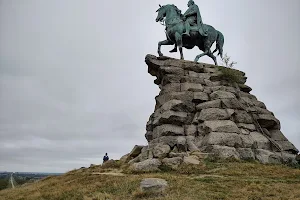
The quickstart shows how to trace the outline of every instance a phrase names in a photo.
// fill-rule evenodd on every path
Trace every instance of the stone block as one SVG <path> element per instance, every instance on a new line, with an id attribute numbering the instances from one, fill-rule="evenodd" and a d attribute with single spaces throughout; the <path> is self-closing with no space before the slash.
<path id="1" fill-rule="evenodd" d="M 162 83 L 161 81 L 162 86 L 164 86 L 171 83 L 180 83 L 181 77 L 183 76 L 171 75 L 165 75 L 162 79 Z"/>
<path id="2" fill-rule="evenodd" d="M 278 126 L 280 129 L 280 124 L 279 120 L 274 117 L 273 115 L 263 114 L 259 114 L 257 120 L 261 127 L 265 128 L 270 129 L 274 128 L 275 130 Z"/>
<path id="3" fill-rule="evenodd" d="M 251 124 L 253 123 L 253 119 L 252 118 L 246 111 L 242 110 L 236 110 L 234 114 L 234 120 L 236 123 L 240 123 Z"/>
<path id="4" fill-rule="evenodd" d="M 211 101 L 210 101 L 203 103 L 200 104 L 196 106 L 196 110 L 199 111 L 203 110 L 201 109 L 214 108 L 220 108 L 221 106 L 221 100 L 219 99 Z"/>
<path id="5" fill-rule="evenodd" d="M 202 85 L 203 84 L 191 83 L 181 83 L 181 92 L 189 91 L 196 92 L 202 92 L 204 89 Z"/>
<path id="6" fill-rule="evenodd" d="M 213 108 L 209 108 L 207 109 L 203 109 L 200 113 L 197 119 L 199 122 L 208 121 L 219 120 L 223 120 L 230 119 L 231 116 L 234 112 L 234 110 L 230 109 L 225 109 Z"/>
<path id="7" fill-rule="evenodd" d="M 180 83 L 171 83 L 164 85 L 162 88 L 161 93 L 168 93 L 177 92 L 181 92 L 181 87 Z"/>
<path id="8" fill-rule="evenodd" d="M 166 74 L 170 74 L 180 76 L 184 76 L 184 70 L 182 68 L 171 66 L 163 66 L 165 67 L 160 67 L 160 72 L 165 75 Z"/>
<path id="9" fill-rule="evenodd" d="M 287 141 L 276 141 L 276 143 L 280 146 L 283 151 L 289 152 L 293 154 L 298 154 L 299 152 L 299 151 L 291 142 Z"/>
<path id="10" fill-rule="evenodd" d="M 187 102 L 191 102 L 194 97 L 193 92 L 187 91 L 189 92 L 176 92 L 164 94 L 162 94 L 156 97 L 156 102 L 158 108 L 167 102 L 171 100 L 180 100 L 185 103 Z"/>
<path id="11" fill-rule="evenodd" d="M 239 159 L 240 157 L 239 153 L 238 153 L 234 147 L 223 146 L 217 145 L 213 145 L 211 146 L 207 146 L 206 149 L 207 152 L 211 152 L 212 153 L 217 157 L 225 159 L 226 158 L 232 158 Z"/>
<path id="12" fill-rule="evenodd" d="M 214 145 L 226 146 L 233 147 L 243 147 L 242 142 L 242 140 L 239 134 L 235 133 L 230 133 L 216 132 L 212 132 L 205 136 L 202 143 L 203 146 Z"/>
<path id="13" fill-rule="evenodd" d="M 147 160 L 140 162 L 132 164 L 130 168 L 131 170 L 139 172 L 151 172 L 160 171 L 158 167 L 162 164 L 160 160 L 158 159 L 147 159 Z"/>
<path id="14" fill-rule="evenodd" d="M 166 111 L 161 114 L 156 116 L 153 121 L 153 127 L 165 124 L 182 125 L 186 122 L 188 118 L 188 114 L 184 112 L 179 112 L 168 110 L 170 111 Z"/>
<path id="15" fill-rule="evenodd" d="M 201 92 L 194 92 L 194 95 L 193 102 L 200 103 L 204 102 L 209 100 L 209 97 L 207 93 Z"/>
<path id="16" fill-rule="evenodd" d="M 241 123 L 237 123 L 237 126 L 240 128 L 246 129 L 250 131 L 255 131 L 256 129 L 255 125 L 253 124 L 247 124 Z"/>
<path id="17" fill-rule="evenodd" d="M 222 106 L 223 108 L 227 108 L 239 110 L 242 110 L 246 108 L 243 104 L 236 99 L 234 98 L 230 99 L 224 99 L 220 100 L 222 101 Z"/>
<path id="18" fill-rule="evenodd" d="M 155 145 L 155 146 L 152 151 L 154 158 L 163 158 L 167 156 L 171 150 L 170 146 L 168 145 L 162 144 L 159 144 Z"/>
<path id="19" fill-rule="evenodd" d="M 185 135 L 188 136 L 196 136 L 198 131 L 198 129 L 196 125 L 185 125 L 184 127 L 185 131 Z"/>
<path id="20" fill-rule="evenodd" d="M 287 141 L 287 139 L 280 130 L 269 130 L 269 131 L 271 138 L 275 140 L 276 141 Z"/>
<path id="21" fill-rule="evenodd" d="M 210 97 L 212 100 L 219 99 L 232 99 L 236 98 L 234 94 L 229 92 L 223 91 L 217 90 L 219 91 L 216 91 L 211 94 L 210 93 Z"/>
<path id="22" fill-rule="evenodd" d="M 131 152 L 129 153 L 129 157 L 134 158 L 138 156 L 141 152 L 142 150 L 145 146 L 135 145 Z"/>
<path id="23" fill-rule="evenodd" d="M 245 160 L 253 160 L 255 159 L 255 155 L 252 149 L 250 148 L 238 148 L 235 150 L 239 153 L 240 159 Z"/>
<path id="24" fill-rule="evenodd" d="M 242 143 L 242 148 L 252 148 L 254 143 L 254 142 L 253 138 L 249 135 L 245 135 L 241 134 L 240 136 Z"/>
<path id="25" fill-rule="evenodd" d="M 158 115 L 166 111 L 172 110 L 173 111 L 187 112 L 191 112 L 195 111 L 195 104 L 191 102 L 184 102 L 180 100 L 173 99 L 163 104 L 160 108 L 156 110 L 153 117 L 157 117 L 155 116 Z"/>
<path id="26" fill-rule="evenodd" d="M 205 121 L 201 127 L 202 128 L 204 129 L 206 133 L 213 132 L 223 132 L 236 133 L 240 133 L 240 131 L 236 124 L 233 122 L 229 120 L 219 120 L 215 121 Z"/>
<path id="27" fill-rule="evenodd" d="M 173 169 L 177 169 L 179 165 L 183 162 L 183 158 L 181 157 L 175 157 L 173 158 L 164 158 L 162 161 L 163 164 L 172 168 Z"/>
<path id="28" fill-rule="evenodd" d="M 178 126 L 169 124 L 163 124 L 165 125 L 158 126 L 154 128 L 153 133 L 154 138 L 157 138 L 163 136 L 178 136 L 182 135 L 183 137 L 184 133 L 184 128 L 182 126 Z"/>
<path id="29" fill-rule="evenodd" d="M 196 156 L 185 156 L 183 159 L 183 163 L 188 164 L 196 165 L 200 164 L 199 158 Z"/>
<path id="30" fill-rule="evenodd" d="M 270 151 L 262 149 L 255 149 L 254 152 L 256 160 L 257 160 L 262 163 L 265 164 L 270 163 L 269 159 L 271 155 L 273 155 L 275 154 Z"/>
<path id="31" fill-rule="evenodd" d="M 263 149 L 270 150 L 271 148 L 271 144 L 270 142 L 265 136 L 258 132 L 251 132 L 250 135 L 252 138 L 254 142 L 253 144 L 255 149 Z"/>

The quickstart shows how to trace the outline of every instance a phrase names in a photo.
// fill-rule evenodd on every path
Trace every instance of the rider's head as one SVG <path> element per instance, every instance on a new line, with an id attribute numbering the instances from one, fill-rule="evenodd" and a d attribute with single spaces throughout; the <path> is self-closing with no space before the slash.
<path id="1" fill-rule="evenodd" d="M 188 5 L 187 3 L 188 7 L 192 5 L 194 5 L 194 1 L 193 0 L 189 0 Z"/>

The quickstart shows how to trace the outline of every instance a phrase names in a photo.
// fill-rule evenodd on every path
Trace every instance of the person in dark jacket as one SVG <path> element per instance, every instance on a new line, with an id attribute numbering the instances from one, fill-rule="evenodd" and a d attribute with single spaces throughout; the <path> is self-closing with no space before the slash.
<path id="1" fill-rule="evenodd" d="M 107 152 L 103 158 L 103 163 L 109 160 L 109 158 L 107 154 Z"/>

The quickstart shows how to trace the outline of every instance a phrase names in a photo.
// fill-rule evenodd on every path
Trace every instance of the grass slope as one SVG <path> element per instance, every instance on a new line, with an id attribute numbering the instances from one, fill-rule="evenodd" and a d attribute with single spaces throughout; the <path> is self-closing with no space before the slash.
<path id="1" fill-rule="evenodd" d="M 58 177 L 49 177 L 35 183 L 14 189 L 7 189 L 0 192 L 0 200 L 104 200 L 156 199 L 177 200 L 230 200 L 234 199 L 249 200 L 287 200 L 300 199 L 300 170 L 285 166 L 279 165 L 264 165 L 254 162 L 229 162 L 221 161 L 217 162 L 205 161 L 205 165 L 201 165 L 197 167 L 191 166 L 184 166 L 176 171 L 172 171 L 167 168 L 162 172 L 156 173 L 134 174 L 123 174 L 113 172 L 120 172 L 120 169 L 104 169 L 100 166 L 96 166 L 86 169 L 75 170 Z M 139 188 L 140 180 L 148 177 L 153 177 L 162 178 L 168 181 L 169 187 L 164 196 L 149 196 L 140 192 Z M 113 174 L 100 174 L 108 171 Z"/>

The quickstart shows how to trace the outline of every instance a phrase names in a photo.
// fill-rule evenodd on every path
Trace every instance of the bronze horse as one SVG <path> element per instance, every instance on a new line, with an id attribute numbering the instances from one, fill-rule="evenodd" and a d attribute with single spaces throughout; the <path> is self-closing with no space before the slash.
<path id="1" fill-rule="evenodd" d="M 222 57 L 223 52 L 224 38 L 223 34 L 212 26 L 204 24 L 204 25 L 208 31 L 208 36 L 202 36 L 197 29 L 199 27 L 192 27 L 190 34 L 190 36 L 182 35 L 185 31 L 184 21 L 180 10 L 174 5 L 169 4 L 161 7 L 157 10 L 158 14 L 157 19 L 156 17 L 156 22 L 164 22 L 166 27 L 166 33 L 167 39 L 158 43 L 158 52 L 159 56 L 163 56 L 161 49 L 162 45 L 175 45 L 179 48 L 181 59 L 184 59 L 182 48 L 183 47 L 190 49 L 194 48 L 196 46 L 204 52 L 196 56 L 194 61 L 197 62 L 199 58 L 205 55 L 211 57 L 214 61 L 215 65 L 217 65 L 217 61 L 215 56 L 212 54 L 219 50 L 218 56 L 219 55 Z M 216 43 L 216 49 L 212 53 L 210 49 L 215 41 Z"/>

